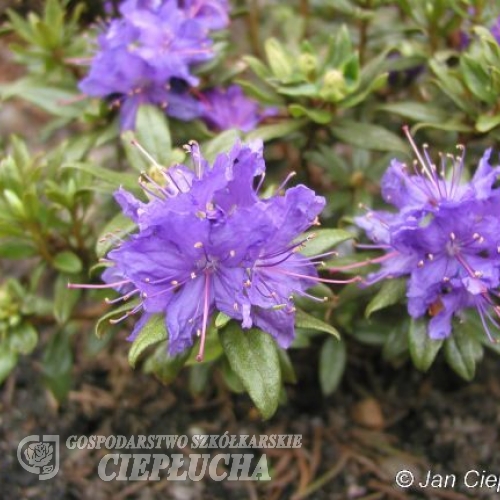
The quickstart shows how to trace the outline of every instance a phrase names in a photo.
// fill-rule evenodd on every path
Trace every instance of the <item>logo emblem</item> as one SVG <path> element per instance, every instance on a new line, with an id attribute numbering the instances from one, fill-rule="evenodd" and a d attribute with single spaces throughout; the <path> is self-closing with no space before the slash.
<path id="1" fill-rule="evenodd" d="M 26 437 L 19 443 L 17 451 L 17 457 L 20 464 L 24 469 L 31 473 L 38 475 L 38 480 L 46 480 L 55 476 L 59 470 L 59 435 L 31 435 Z"/>

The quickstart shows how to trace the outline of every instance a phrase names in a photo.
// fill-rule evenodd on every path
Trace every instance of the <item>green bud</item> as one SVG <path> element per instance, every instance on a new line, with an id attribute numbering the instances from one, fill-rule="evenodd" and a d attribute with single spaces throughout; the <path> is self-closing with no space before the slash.
<path id="1" fill-rule="evenodd" d="M 323 79 L 323 83 L 322 87 L 320 91 L 320 96 L 325 100 L 333 102 L 337 102 L 343 99 L 347 94 L 347 88 L 344 76 L 342 72 L 336 69 L 331 69 L 326 72 Z"/>
<path id="2" fill-rule="evenodd" d="M 299 67 L 302 73 L 309 79 L 314 79 L 316 74 L 317 66 L 317 58 L 313 55 L 309 53 L 302 53 L 299 58 Z"/>

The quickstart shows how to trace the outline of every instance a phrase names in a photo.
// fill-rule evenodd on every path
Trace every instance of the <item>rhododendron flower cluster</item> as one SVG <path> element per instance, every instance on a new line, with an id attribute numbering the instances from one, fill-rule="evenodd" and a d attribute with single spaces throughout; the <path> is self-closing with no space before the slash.
<path id="1" fill-rule="evenodd" d="M 464 182 L 464 148 L 459 146 L 459 155 L 441 155 L 440 164 L 436 165 L 431 158 L 425 145 L 420 152 L 406 130 L 417 159 L 411 167 L 394 159 L 381 181 L 383 200 L 397 208 L 396 213 L 380 210 L 368 211 L 366 215 L 356 218 L 356 222 L 386 255 L 373 260 L 382 264 L 380 270 L 368 275 L 367 284 L 398 277 L 408 277 L 407 294 L 409 314 L 416 319 L 430 314 L 429 334 L 432 339 L 444 339 L 452 333 L 452 318 L 469 308 L 477 308 L 487 335 L 492 339 L 489 326 L 500 327 L 498 319 L 500 311 L 497 301 L 500 278 L 500 235 L 498 217 L 500 210 L 500 190 L 495 185 L 500 168 L 491 166 L 491 149 L 485 152 L 473 177 L 468 182 Z"/>
<path id="2" fill-rule="evenodd" d="M 213 44 L 209 34 L 211 30 L 224 28 L 229 24 L 227 0 L 193 0 L 181 2 L 174 0 L 126 0 L 120 6 L 121 18 L 110 20 L 106 30 L 98 37 L 98 49 L 92 61 L 89 73 L 80 83 L 80 90 L 90 96 L 105 98 L 120 110 L 121 125 L 123 129 L 134 129 L 137 108 L 142 104 L 153 104 L 164 108 L 168 115 L 184 120 L 192 119 L 201 115 L 201 104 L 188 90 L 199 83 L 199 79 L 193 73 L 193 67 L 213 58 Z"/>
<path id="3" fill-rule="evenodd" d="M 137 224 L 139 230 L 108 253 L 106 261 L 111 265 L 102 275 L 106 284 L 97 286 L 113 288 L 121 292 L 121 296 L 112 303 L 139 296 L 139 304 L 124 317 L 142 311 L 143 315 L 130 336 L 132 341 L 153 313 L 165 314 L 169 338 L 169 353 L 173 355 L 183 351 L 192 345 L 197 336 L 201 337 L 199 359 L 203 357 L 204 345 L 210 318 L 216 309 L 241 322 L 244 328 L 255 326 L 272 335 L 281 347 L 289 347 L 294 337 L 295 295 L 312 297 L 305 291 L 319 281 L 337 283 L 338 281 L 319 278 L 316 268 L 317 260 L 300 254 L 300 250 L 311 236 L 300 238 L 301 233 L 317 222 L 318 216 L 326 201 L 302 184 L 283 191 L 284 184 L 269 198 L 259 198 L 259 192 L 265 173 L 261 141 L 245 144 L 236 143 L 228 154 L 219 154 L 211 166 L 202 156 L 195 142 L 187 147 L 193 160 L 194 170 L 180 164 L 162 171 L 165 181 L 162 185 L 145 175 L 142 185 L 149 197 L 147 202 L 140 201 L 121 187 L 114 195 L 125 215 Z"/>

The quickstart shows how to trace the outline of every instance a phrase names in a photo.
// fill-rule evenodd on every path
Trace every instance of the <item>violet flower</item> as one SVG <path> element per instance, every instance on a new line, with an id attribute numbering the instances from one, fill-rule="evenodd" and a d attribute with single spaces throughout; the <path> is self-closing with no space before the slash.
<path id="1" fill-rule="evenodd" d="M 270 198 L 260 199 L 259 191 L 265 172 L 262 143 L 258 141 L 245 145 L 237 143 L 228 154 L 220 154 L 211 166 L 204 160 L 196 144 L 188 145 L 195 171 L 183 165 L 162 169 L 165 183 L 160 185 L 144 174 L 141 184 L 149 199 L 146 203 L 121 188 L 114 195 L 125 214 L 137 224 L 139 230 L 108 253 L 107 260 L 110 266 L 102 275 L 105 285 L 70 285 L 85 288 L 113 288 L 123 295 L 108 302 L 113 303 L 138 297 L 138 305 L 121 319 L 142 310 L 143 315 L 129 338 L 133 340 L 151 315 L 156 313 L 165 314 L 169 338 L 168 349 L 171 356 L 191 347 L 196 338 L 200 337 L 199 361 L 203 358 L 205 340 L 210 319 L 217 310 L 241 322 L 244 329 L 255 325 L 273 336 L 281 347 L 288 347 L 294 338 L 294 315 L 293 296 L 309 296 L 306 290 L 318 282 L 339 282 L 318 277 L 316 269 L 317 260 L 305 257 L 298 252 L 309 238 L 300 238 L 301 233 L 317 222 L 317 217 L 325 204 L 324 198 L 315 195 L 313 191 L 302 185 L 289 189 L 282 195 L 286 182 Z M 261 178 L 254 188 L 256 178 Z"/>
<path id="2" fill-rule="evenodd" d="M 463 147 L 458 156 L 443 156 L 439 167 L 432 162 L 425 145 L 421 154 L 405 129 L 417 158 L 412 171 L 407 166 L 394 160 L 382 180 L 382 195 L 385 201 L 397 208 L 399 212 L 369 211 L 365 216 L 356 218 L 356 222 L 375 244 L 369 247 L 385 250 L 384 255 L 370 262 L 382 264 L 380 270 L 368 275 L 366 283 L 370 284 L 381 280 L 402 277 L 408 278 L 407 293 L 409 314 L 415 319 L 430 314 L 429 336 L 434 339 L 446 338 L 452 333 L 452 317 L 460 316 L 463 310 L 473 307 L 477 309 L 488 336 L 491 340 L 490 325 L 499 328 L 500 309 L 495 302 L 500 281 L 500 223 L 497 215 L 500 211 L 500 191 L 493 186 L 500 172 L 500 167 L 491 167 L 489 163 L 491 151 L 486 151 L 472 179 L 467 182 L 462 182 L 463 162 Z"/>
<path id="3" fill-rule="evenodd" d="M 214 7 L 211 2 L 202 2 L 195 7 L 192 3 L 181 8 L 176 0 L 127 0 L 120 5 L 121 18 L 110 21 L 105 32 L 98 37 L 98 49 L 92 61 L 89 73 L 79 84 L 80 90 L 90 96 L 106 99 L 111 106 L 119 109 L 122 130 L 134 128 L 137 109 L 143 104 L 154 104 L 164 109 L 168 115 L 183 120 L 191 120 L 201 115 L 202 107 L 189 90 L 200 81 L 193 73 L 193 68 L 198 64 L 209 60 L 213 57 L 212 42 L 208 35 L 211 28 L 222 23 L 213 21 Z M 225 4 L 215 1 L 219 15 Z"/>

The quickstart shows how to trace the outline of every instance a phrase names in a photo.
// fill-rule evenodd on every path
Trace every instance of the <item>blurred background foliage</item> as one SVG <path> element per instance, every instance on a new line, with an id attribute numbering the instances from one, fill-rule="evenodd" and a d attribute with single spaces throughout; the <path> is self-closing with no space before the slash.
<path id="1" fill-rule="evenodd" d="M 0 83 L 2 104 L 26 102 L 40 110 L 42 118 L 37 133 L 1 138 L 0 191 L 0 256 L 3 270 L 0 287 L 0 383 L 13 371 L 20 356 L 41 352 L 41 373 L 46 384 L 60 400 L 70 388 L 75 335 L 86 335 L 89 355 L 105 347 L 114 333 L 126 337 L 130 322 L 113 326 L 108 321 L 121 313 L 108 309 L 100 292 L 67 291 L 66 282 L 99 282 L 100 259 L 112 245 L 114 236 L 134 229 L 120 213 L 110 194 L 120 185 L 139 193 L 137 178 L 145 170 L 154 176 L 154 168 L 129 142 L 133 136 L 164 167 L 185 160 L 182 145 L 196 139 L 208 160 L 227 148 L 237 139 L 263 138 L 271 185 L 294 169 L 300 181 L 308 184 L 329 200 L 322 219 L 324 229 L 318 248 L 338 245 L 340 256 L 334 264 L 366 259 L 374 254 L 364 251 L 354 253 L 352 239 L 361 237 L 351 223 L 360 206 L 380 207 L 379 181 L 391 158 L 409 159 L 410 150 L 400 131 L 406 123 L 420 143 L 428 143 L 434 152 L 452 152 L 458 142 L 467 146 L 467 165 L 474 166 L 486 147 L 496 146 L 500 135 L 500 47 L 496 32 L 500 7 L 495 0 L 300 0 L 285 2 L 266 0 L 233 0 L 229 28 L 215 34 L 216 57 L 195 69 L 201 80 L 200 89 L 237 83 L 251 99 L 278 110 L 247 134 L 235 129 L 214 133 L 200 120 L 185 122 L 166 117 L 160 108 L 146 107 L 140 110 L 135 132 L 120 133 L 116 112 L 109 103 L 80 95 L 77 85 L 88 69 L 81 63 L 93 56 L 93 43 L 104 21 L 103 2 L 46 1 L 0 1 L 2 42 L 17 70 L 15 78 Z M 351 341 L 380 346 L 382 358 L 397 366 L 411 358 L 418 369 L 428 370 L 439 351 L 459 375 L 470 380 L 485 348 L 500 349 L 486 340 L 474 317 L 457 327 L 453 339 L 438 343 L 428 340 L 424 321 L 410 321 L 404 304 L 405 286 L 400 280 L 365 289 L 354 284 L 334 289 L 322 286 L 321 294 L 330 298 L 325 303 L 301 302 L 296 341 L 288 354 L 278 350 L 273 342 L 259 341 L 256 353 L 269 360 L 263 394 L 250 394 L 263 414 L 270 417 L 278 402 L 287 400 L 281 384 L 294 382 L 293 351 L 311 345 L 318 349 L 319 378 L 324 394 L 333 393 L 341 380 Z M 239 338 L 241 331 L 219 314 L 211 326 L 204 364 L 196 363 L 191 353 L 173 358 L 166 356 L 164 327 L 151 322 L 131 348 L 129 360 L 167 383 L 186 365 L 190 368 L 190 391 L 201 392 L 216 368 L 233 391 L 241 392 L 257 384 L 264 372 L 244 357 L 244 336 L 235 349 L 227 346 L 227 337 Z M 98 340 L 86 332 L 95 323 Z"/>

